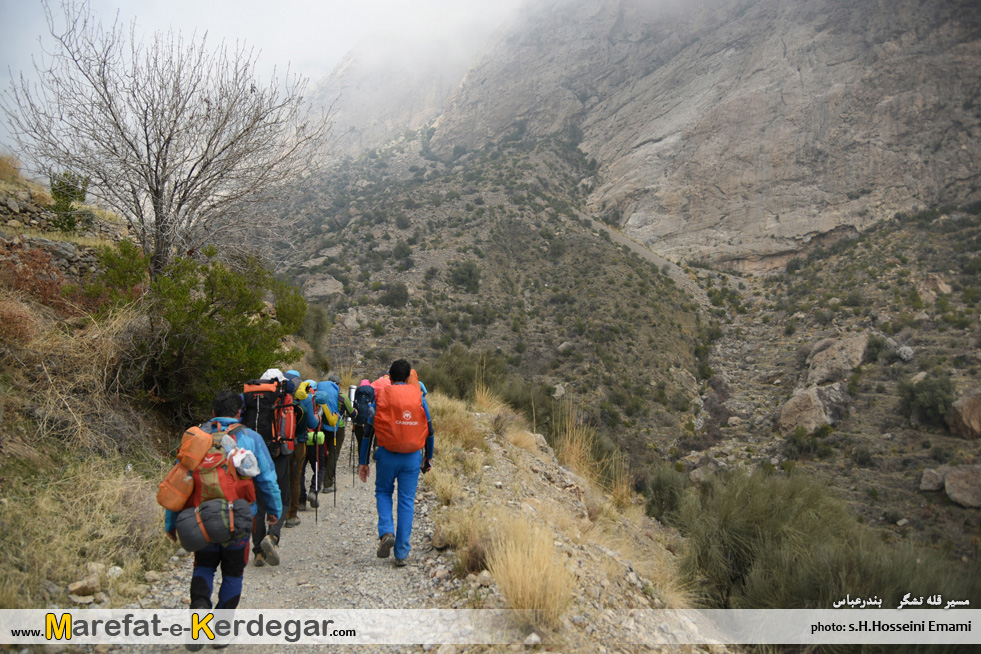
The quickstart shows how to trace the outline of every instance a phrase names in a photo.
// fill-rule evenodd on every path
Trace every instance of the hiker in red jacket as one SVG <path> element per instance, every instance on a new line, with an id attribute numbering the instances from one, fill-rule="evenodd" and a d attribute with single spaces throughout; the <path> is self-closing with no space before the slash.
<path id="1" fill-rule="evenodd" d="M 379 545 L 377 551 L 378 558 L 388 558 L 394 546 L 396 567 L 404 566 L 409 553 L 416 492 L 420 470 L 424 473 L 430 469 L 433 456 L 434 432 L 428 406 L 417 383 L 407 383 L 412 368 L 408 361 L 400 359 L 393 362 L 389 372 L 391 384 L 376 389 L 376 408 L 373 420 L 367 425 L 361 444 L 358 475 L 362 482 L 366 482 L 369 472 L 368 456 L 373 434 L 378 445 L 375 452 L 376 470 L 375 492 L 378 515 Z M 397 528 L 393 520 L 393 497 L 397 479 L 398 487 Z"/>

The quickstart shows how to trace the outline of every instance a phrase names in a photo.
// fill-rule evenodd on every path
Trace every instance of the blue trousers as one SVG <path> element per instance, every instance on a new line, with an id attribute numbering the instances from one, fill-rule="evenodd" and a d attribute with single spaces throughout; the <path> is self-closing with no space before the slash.
<path id="1" fill-rule="evenodd" d="M 248 536 L 236 542 L 225 546 L 212 543 L 195 553 L 191 585 L 191 608 L 212 608 L 211 600 L 215 571 L 221 566 L 223 578 L 218 595 L 217 609 L 232 609 L 238 606 L 242 588 L 244 571 L 248 557 Z"/>
<path id="2" fill-rule="evenodd" d="M 375 453 L 376 467 L 375 493 L 378 516 L 378 530 L 379 538 L 387 533 L 394 533 L 396 537 L 394 552 L 397 559 L 405 559 L 410 551 L 410 539 L 413 521 L 415 496 L 422 462 L 422 451 L 407 454 L 391 452 L 382 447 L 378 447 Z M 393 498 L 396 480 L 398 484 L 397 529 L 393 522 Z"/>

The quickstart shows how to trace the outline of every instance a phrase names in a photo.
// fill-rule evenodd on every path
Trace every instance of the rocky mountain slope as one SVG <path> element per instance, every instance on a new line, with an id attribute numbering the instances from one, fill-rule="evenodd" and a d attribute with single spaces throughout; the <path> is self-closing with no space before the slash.
<path id="1" fill-rule="evenodd" d="M 554 0 L 528 4 L 471 65 L 445 103 L 433 101 L 432 84 L 447 82 L 453 73 L 441 65 L 413 94 L 402 93 L 411 74 L 393 85 L 392 102 L 382 101 L 387 84 L 374 84 L 362 94 L 369 102 L 354 101 L 359 83 L 348 81 L 348 101 L 373 106 L 361 123 L 372 134 L 358 142 L 375 148 L 391 132 L 368 127 L 379 124 L 417 126 L 427 114 L 433 121 L 432 151 L 443 157 L 476 149 L 514 133 L 539 136 L 571 130 L 582 136 L 582 149 L 599 163 L 582 208 L 595 217 L 603 217 L 658 253 L 686 260 L 714 260 L 748 272 L 779 267 L 813 237 L 845 227 L 861 229 L 897 211 L 949 201 L 959 203 L 978 198 L 978 131 L 981 124 L 981 10 L 971 2 L 783 2 L 776 0 L 708 0 L 700 3 L 590 0 Z"/>

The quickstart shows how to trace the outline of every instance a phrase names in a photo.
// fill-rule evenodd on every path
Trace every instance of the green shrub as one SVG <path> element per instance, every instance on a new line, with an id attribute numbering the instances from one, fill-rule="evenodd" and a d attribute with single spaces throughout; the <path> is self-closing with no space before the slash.
<path id="1" fill-rule="evenodd" d="M 943 596 L 976 597 L 981 589 L 977 558 L 969 565 L 944 560 L 932 551 L 890 546 L 872 531 L 859 525 L 848 513 L 843 502 L 831 496 L 826 488 L 797 475 L 788 478 L 760 473 L 752 475 L 739 472 L 704 483 L 700 492 L 686 491 L 677 511 L 669 515 L 687 540 L 681 568 L 691 582 L 696 584 L 710 607 L 741 609 L 781 609 L 828 608 L 845 596 L 880 596 L 884 606 L 898 606 L 901 598 L 913 588 L 942 589 Z"/>
<path id="2" fill-rule="evenodd" d="M 873 458 L 871 449 L 866 445 L 861 445 L 853 450 L 852 457 L 853 461 L 858 465 L 864 467 L 871 465 Z"/>
<path id="3" fill-rule="evenodd" d="M 386 306 L 400 308 L 405 306 L 408 302 L 409 296 L 407 286 L 401 282 L 396 282 L 391 284 L 383 295 L 379 298 L 379 302 Z"/>
<path id="4" fill-rule="evenodd" d="M 480 279 L 480 269 L 476 262 L 472 261 L 464 261 L 451 264 L 448 271 L 448 282 L 453 285 L 458 287 L 469 293 L 477 293 L 479 289 Z"/>
<path id="5" fill-rule="evenodd" d="M 296 332 L 303 326 L 307 305 L 298 289 L 276 279 L 258 260 L 250 259 L 234 271 L 217 259 L 214 249 L 206 252 L 207 261 L 177 258 L 152 283 L 148 279 L 143 254 L 134 246 L 123 241 L 115 252 L 107 251 L 102 254 L 103 269 L 101 282 L 118 293 L 121 300 L 135 287 L 149 287 L 143 301 L 149 315 L 149 337 L 136 342 L 124 366 L 127 376 L 157 402 L 166 405 L 178 421 L 208 415 L 216 389 L 239 387 L 271 366 L 297 361 L 302 354 L 298 349 L 284 351 L 281 345 L 283 337 Z M 266 311 L 266 296 L 273 298 L 275 317 Z"/>
<path id="6" fill-rule="evenodd" d="M 937 426 L 945 426 L 944 418 L 954 401 L 954 386 L 949 377 L 943 376 L 934 378 L 927 378 L 915 384 L 908 380 L 900 382 L 898 390 L 900 395 L 900 411 L 909 418 L 915 417 L 925 423 Z"/>
<path id="7" fill-rule="evenodd" d="M 70 171 L 50 176 L 51 195 L 54 200 L 53 211 L 55 215 L 51 222 L 55 228 L 61 231 L 69 233 L 75 232 L 79 227 L 89 227 L 94 221 L 91 213 L 86 211 L 79 211 L 79 207 L 85 200 L 89 179 L 76 174 Z"/>
<path id="8" fill-rule="evenodd" d="M 646 507 L 646 514 L 660 521 L 665 521 L 668 516 L 678 508 L 684 493 L 691 485 L 686 475 L 676 469 L 668 463 L 661 463 L 654 471 L 648 482 L 646 493 L 647 498 Z"/>

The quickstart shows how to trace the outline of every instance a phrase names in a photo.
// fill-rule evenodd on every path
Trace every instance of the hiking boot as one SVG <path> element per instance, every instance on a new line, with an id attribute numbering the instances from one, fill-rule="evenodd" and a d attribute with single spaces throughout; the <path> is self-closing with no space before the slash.
<path id="1" fill-rule="evenodd" d="M 319 507 L 318 494 L 316 493 L 312 493 L 308 496 L 309 498 L 309 503 L 310 507 L 315 509 Z"/>
<path id="2" fill-rule="evenodd" d="M 299 503 L 297 511 L 304 512 L 308 511 L 307 505 L 306 501 Z"/>
<path id="3" fill-rule="evenodd" d="M 290 517 L 292 518 L 287 518 L 284 524 L 285 528 L 291 528 L 301 524 L 300 518 L 296 517 Z"/>
<path id="4" fill-rule="evenodd" d="M 253 562 L 254 567 L 262 567 L 266 565 L 265 555 L 261 552 L 259 552 L 254 554 L 254 564 Z"/>
<path id="5" fill-rule="evenodd" d="M 209 600 L 199 598 L 192 601 L 189 606 L 190 611 L 191 610 L 211 609 L 211 604 Z M 194 643 L 185 643 L 184 647 L 189 651 L 194 652 L 202 650 L 205 645 L 199 642 Z"/>
<path id="6" fill-rule="evenodd" d="M 381 537 L 377 552 L 377 558 L 388 558 L 395 544 L 395 536 L 391 533 L 386 533 Z"/>
<path id="7" fill-rule="evenodd" d="M 277 544 L 274 540 L 274 537 L 268 536 L 261 541 L 260 546 L 265 556 L 265 562 L 272 566 L 278 566 L 280 563 L 280 559 Z"/>
<path id="8" fill-rule="evenodd" d="M 335 487 L 332 483 L 331 485 L 324 489 L 323 493 L 327 494 L 335 492 Z"/>
<path id="9" fill-rule="evenodd" d="M 404 557 L 403 559 L 395 558 L 394 561 L 394 566 L 397 567 L 404 567 L 407 565 L 407 561 Z"/>

